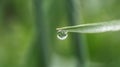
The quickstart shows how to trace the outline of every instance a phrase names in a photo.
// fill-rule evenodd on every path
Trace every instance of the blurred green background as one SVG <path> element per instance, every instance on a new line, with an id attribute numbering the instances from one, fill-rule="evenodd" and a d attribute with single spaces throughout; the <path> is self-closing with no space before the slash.
<path id="1" fill-rule="evenodd" d="M 100 22 L 105 21 L 116 20 L 120 18 L 120 0 L 0 0 L 0 67 L 120 67 L 120 32 L 97 33 L 98 34 L 83 34 L 69 33 L 69 37 L 65 40 L 60 40 L 56 37 L 57 33 L 56 28 L 71 25 L 75 25 L 79 24 L 88 23 Z"/>

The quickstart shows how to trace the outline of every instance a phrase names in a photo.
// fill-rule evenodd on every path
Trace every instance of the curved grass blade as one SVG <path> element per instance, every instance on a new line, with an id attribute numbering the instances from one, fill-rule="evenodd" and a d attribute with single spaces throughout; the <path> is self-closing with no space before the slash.
<path id="1" fill-rule="evenodd" d="M 81 33 L 99 33 L 111 31 L 119 31 L 120 29 L 120 20 L 113 20 L 115 21 L 102 22 L 98 23 L 84 24 L 74 26 L 70 26 L 58 28 L 55 29 L 57 30 L 64 30 L 68 32 L 72 32 Z"/>

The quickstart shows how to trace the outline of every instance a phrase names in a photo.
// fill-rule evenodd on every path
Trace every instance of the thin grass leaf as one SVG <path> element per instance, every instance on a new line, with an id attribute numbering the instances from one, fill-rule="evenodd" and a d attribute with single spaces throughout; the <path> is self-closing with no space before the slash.
<path id="1" fill-rule="evenodd" d="M 74 26 L 70 26 L 58 28 L 55 30 L 64 30 L 68 32 L 72 32 L 81 33 L 99 33 L 111 31 L 119 31 L 120 29 L 120 20 L 113 20 L 115 21 L 102 22 L 98 23 L 84 24 Z"/>

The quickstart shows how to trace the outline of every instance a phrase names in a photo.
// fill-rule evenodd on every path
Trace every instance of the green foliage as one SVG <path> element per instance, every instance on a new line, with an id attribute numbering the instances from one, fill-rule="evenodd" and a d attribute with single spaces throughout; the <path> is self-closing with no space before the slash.
<path id="1" fill-rule="evenodd" d="M 80 65 L 83 66 L 81 65 L 88 67 L 119 67 L 120 65 L 120 51 L 120 40 L 119 33 L 120 35 L 119 28 L 120 24 L 118 19 L 120 18 L 120 13 L 119 15 L 120 9 L 119 0 L 1 0 L 0 3 L 0 67 L 67 67 L 76 67 Z M 69 31 L 70 32 L 81 32 L 78 34 L 74 33 L 69 33 L 70 36 L 65 40 L 60 41 L 62 40 L 57 39 L 56 34 L 57 34 L 55 28 L 57 28 L 57 30 L 61 30 L 65 29 Z M 72 25 L 68 27 L 59 28 L 57 27 L 65 26 L 69 26 L 67 25 Z M 80 34 L 81 33 L 93 33 L 91 34 Z M 117 31 L 115 32 L 106 32 L 107 31 Z M 101 32 L 105 32 L 107 33 L 99 33 Z M 79 26 L 74 26 L 74 25 L 78 25 Z M 113 20 L 115 21 L 110 21 Z M 104 27 L 104 31 L 103 30 Z"/>

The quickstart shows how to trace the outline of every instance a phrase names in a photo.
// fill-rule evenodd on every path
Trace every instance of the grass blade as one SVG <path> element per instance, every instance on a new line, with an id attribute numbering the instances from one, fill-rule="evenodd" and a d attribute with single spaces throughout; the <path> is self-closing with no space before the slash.
<path id="1" fill-rule="evenodd" d="M 120 29 L 120 20 L 113 20 L 115 21 L 102 22 L 98 23 L 84 24 L 74 26 L 70 26 L 58 28 L 55 30 L 65 30 L 69 32 L 83 33 L 98 33 L 112 31 L 119 31 Z"/>

